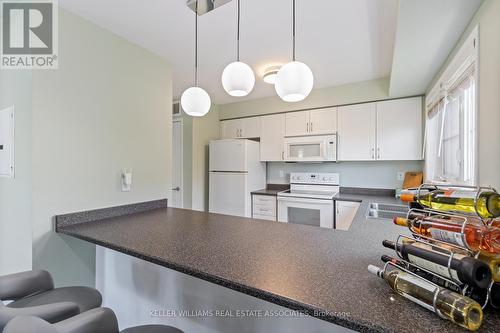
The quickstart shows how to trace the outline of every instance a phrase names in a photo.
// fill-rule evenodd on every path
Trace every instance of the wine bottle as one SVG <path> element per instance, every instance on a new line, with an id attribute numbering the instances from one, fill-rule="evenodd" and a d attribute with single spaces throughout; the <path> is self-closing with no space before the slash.
<path id="1" fill-rule="evenodd" d="M 463 220 L 453 219 L 455 218 L 445 219 L 442 217 L 431 216 L 421 213 L 412 211 L 409 214 L 410 219 L 394 217 L 394 223 L 403 226 L 408 226 L 412 232 L 455 245 L 463 246 L 461 231 Z M 500 282 L 500 254 L 496 253 L 500 247 L 500 228 L 498 228 L 498 221 L 494 221 L 491 227 L 485 227 L 483 223 L 479 221 L 474 221 L 472 227 L 466 226 L 464 230 L 468 247 L 471 251 L 480 251 L 477 258 L 487 264 L 490 268 L 492 275 L 492 279 L 496 282 Z M 485 232 L 486 236 L 484 237 L 477 236 L 479 230 L 484 230 L 484 228 L 491 230 Z M 451 246 L 446 249 L 455 252 L 459 250 Z M 443 243 L 438 246 L 447 247 Z M 463 251 L 461 254 L 467 255 Z"/>
<path id="2" fill-rule="evenodd" d="M 454 284 L 434 274 L 432 274 L 417 267 L 412 265 L 409 265 L 405 262 L 396 258 L 386 255 L 382 255 L 381 259 L 384 263 L 391 262 L 401 267 L 405 268 L 419 276 L 431 282 L 436 284 L 441 287 L 449 289 L 457 293 L 462 294 L 461 288 Z M 471 287 L 466 289 L 464 295 L 472 299 L 477 302 L 482 306 L 485 304 L 488 299 L 488 290 L 484 289 L 474 288 Z M 497 306 L 500 301 L 500 289 L 495 284 L 491 292 L 490 298 L 492 306 Z"/>
<path id="3" fill-rule="evenodd" d="M 498 309 L 499 307 L 500 309 L 500 283 L 494 283 L 491 288 L 490 291 L 490 299 L 489 301 L 492 306 Z"/>
<path id="4" fill-rule="evenodd" d="M 476 191 L 454 189 L 448 190 L 436 190 L 423 194 L 403 193 L 399 199 L 406 202 L 417 202 L 423 206 L 442 211 L 451 211 L 469 213 L 476 213 L 483 218 L 494 218 L 500 216 L 500 196 L 497 192 L 487 191 L 481 192 L 478 197 Z M 475 200 L 477 196 L 477 211 Z"/>
<path id="5" fill-rule="evenodd" d="M 464 229 L 465 243 L 462 234 L 462 229 L 463 223 L 459 223 L 458 220 L 447 219 L 435 216 L 429 216 L 425 214 L 411 211 L 408 218 L 396 217 L 392 220 L 395 224 L 408 227 L 412 232 L 442 241 L 467 248 L 472 251 L 482 251 L 494 254 L 500 254 L 500 228 L 496 226 L 487 226 L 476 223 L 467 223 Z"/>
<path id="6" fill-rule="evenodd" d="M 480 260 L 484 262 L 489 266 L 492 273 L 492 279 L 496 282 L 500 282 L 500 255 L 493 255 L 488 253 L 480 252 L 478 258 Z"/>
<path id="7" fill-rule="evenodd" d="M 436 313 L 435 309 L 440 312 L 443 317 L 469 330 L 474 331 L 480 327 L 483 319 L 483 314 L 481 306 L 475 301 L 469 298 L 449 290 L 435 286 L 427 281 L 397 268 L 392 269 L 387 272 L 382 270 L 378 267 L 369 264 L 368 271 L 384 279 L 395 292 L 421 306 Z"/>
<path id="8" fill-rule="evenodd" d="M 442 250 L 436 247 L 418 242 L 406 238 L 401 245 L 388 240 L 383 240 L 383 246 L 397 250 L 404 259 L 414 264 L 458 283 L 459 284 L 465 284 L 482 289 L 486 289 L 490 284 L 492 275 L 489 267 L 486 263 L 474 258 L 460 254 L 454 254 L 451 262 L 449 253 Z M 450 267 L 448 268 L 448 262 Z"/>

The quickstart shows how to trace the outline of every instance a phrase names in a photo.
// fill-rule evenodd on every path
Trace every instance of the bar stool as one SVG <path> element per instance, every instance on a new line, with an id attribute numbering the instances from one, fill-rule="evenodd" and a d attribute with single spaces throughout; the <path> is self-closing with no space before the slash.
<path id="1" fill-rule="evenodd" d="M 8 321 L 17 316 L 34 316 L 42 318 L 51 323 L 66 319 L 88 310 L 95 308 L 100 307 L 102 303 L 102 296 L 97 290 L 87 287 L 72 287 L 54 288 L 53 279 L 49 272 L 42 270 L 35 270 L 3 276 L 0 276 L 0 332 Z M 3 301 L 13 301 L 7 305 L 4 305 Z"/>
<path id="2" fill-rule="evenodd" d="M 57 323 L 51 324 L 44 320 L 33 316 L 22 316 L 12 319 L 5 327 L 2 333 L 182 333 L 184 332 L 171 326 L 157 325 L 147 325 L 134 327 L 126 329 L 120 332 L 118 328 L 117 318 L 112 310 L 108 308 L 96 308 Z"/>

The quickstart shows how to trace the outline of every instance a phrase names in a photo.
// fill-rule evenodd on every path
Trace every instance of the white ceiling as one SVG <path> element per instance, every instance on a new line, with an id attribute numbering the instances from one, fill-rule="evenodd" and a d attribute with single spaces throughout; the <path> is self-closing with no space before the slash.
<path id="1" fill-rule="evenodd" d="M 297 59 L 306 63 L 311 67 L 315 78 L 314 88 L 332 86 L 390 76 L 391 72 L 399 0 L 297 0 Z M 236 1 L 233 1 L 199 18 L 199 84 L 209 92 L 214 103 L 221 104 L 275 95 L 274 86 L 263 83 L 261 76 L 266 66 L 289 62 L 291 55 L 291 0 L 241 0 L 241 60 L 247 62 L 257 75 L 256 85 L 251 94 L 244 98 L 229 97 L 221 87 L 220 78 L 224 66 L 236 59 Z M 178 98 L 184 89 L 193 84 L 194 68 L 194 13 L 188 9 L 184 0 L 58 0 L 61 6 L 169 60 L 172 65 L 174 97 Z"/>
<path id="2" fill-rule="evenodd" d="M 474 14 L 484 0 L 405 0 L 400 2 L 392 72 L 390 84 L 390 97 L 398 97 L 416 95 L 425 92 L 431 82 L 462 34 Z"/>

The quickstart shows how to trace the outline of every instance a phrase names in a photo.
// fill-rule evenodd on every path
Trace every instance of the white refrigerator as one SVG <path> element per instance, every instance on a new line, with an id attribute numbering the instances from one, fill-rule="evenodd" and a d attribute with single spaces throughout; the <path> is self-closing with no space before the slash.
<path id="1" fill-rule="evenodd" d="M 262 189 L 266 187 L 266 168 L 265 163 L 260 161 L 260 146 L 259 142 L 241 139 L 227 139 L 223 140 L 216 140 L 210 141 L 209 148 L 209 212 L 247 217 L 251 217 L 251 192 L 257 190 Z"/>

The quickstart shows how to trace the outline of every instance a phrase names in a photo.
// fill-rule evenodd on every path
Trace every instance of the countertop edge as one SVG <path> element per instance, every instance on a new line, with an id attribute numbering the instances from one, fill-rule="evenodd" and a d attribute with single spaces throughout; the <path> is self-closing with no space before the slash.
<path id="1" fill-rule="evenodd" d="M 252 296 L 295 311 L 301 311 L 312 317 L 353 330 L 360 332 L 375 333 L 388 332 L 384 328 L 376 326 L 368 322 L 364 322 L 358 318 L 350 321 L 348 317 L 325 313 L 325 310 L 290 299 L 286 297 L 271 293 L 232 281 L 227 280 L 214 275 L 205 273 L 201 271 L 171 262 L 167 262 L 149 255 L 134 251 L 112 244 L 97 240 L 93 238 L 83 236 L 77 233 L 65 229 L 71 226 L 60 226 L 55 232 L 72 237 L 128 255 L 192 276 L 230 289 L 236 291 Z"/>

